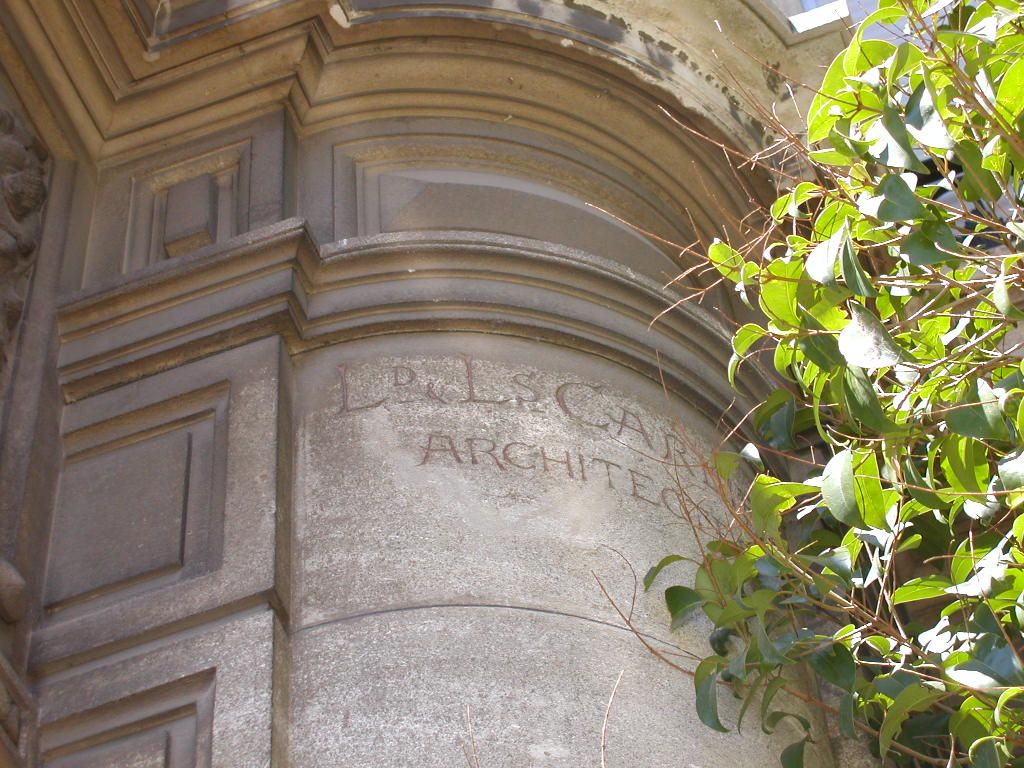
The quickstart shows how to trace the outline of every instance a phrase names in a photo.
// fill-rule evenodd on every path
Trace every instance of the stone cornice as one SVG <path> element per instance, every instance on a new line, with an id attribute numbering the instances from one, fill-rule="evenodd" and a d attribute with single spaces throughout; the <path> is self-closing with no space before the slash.
<path id="1" fill-rule="evenodd" d="M 515 336 L 583 349 L 636 370 L 666 385 L 706 413 L 716 415 L 729 410 L 737 419 L 766 391 L 767 383 L 752 366 L 738 396 L 724 381 L 729 350 L 728 335 L 701 308 L 684 303 L 651 322 L 678 299 L 659 285 L 612 262 L 560 246 L 506 236 L 466 232 L 417 232 L 356 238 L 317 248 L 300 220 L 292 219 L 205 249 L 188 258 L 162 264 L 128 282 L 100 292 L 75 296 L 59 310 L 61 380 L 66 400 L 74 401 L 199 357 L 270 335 L 281 335 L 292 354 L 351 339 L 387 334 L 461 330 Z"/>
<path id="2" fill-rule="evenodd" d="M 300 130 L 316 131 L 321 113 L 303 108 L 309 95 L 334 88 L 337 80 L 352 81 L 330 64 L 341 51 L 358 50 L 370 57 L 373 46 L 403 39 L 423 41 L 440 36 L 516 44 L 581 62 L 660 93 L 660 98 L 705 116 L 740 143 L 753 141 L 758 128 L 738 113 L 723 68 L 744 81 L 753 94 L 768 101 L 779 96 L 768 90 L 758 65 L 730 48 L 726 38 L 714 39 L 714 13 L 728 19 L 753 55 L 769 63 L 785 60 L 785 68 L 810 70 L 840 38 L 832 26 L 819 35 L 795 35 L 763 0 L 729 0 L 677 9 L 654 2 L 649 10 L 621 0 L 568 4 L 546 0 L 529 12 L 463 0 L 446 5 L 386 4 L 355 0 L 348 7 L 319 1 L 240 3 L 235 11 L 175 28 L 161 36 L 143 34 L 144 15 L 128 13 L 119 4 L 88 0 L 9 0 L 2 20 L 16 29 L 32 68 L 64 112 L 67 126 L 97 164 L 113 163 L 173 140 L 181 140 L 289 102 L 294 106 Z M 125 0 L 128 6 L 146 6 L 145 0 Z M 374 91 L 396 90 L 383 82 Z"/>

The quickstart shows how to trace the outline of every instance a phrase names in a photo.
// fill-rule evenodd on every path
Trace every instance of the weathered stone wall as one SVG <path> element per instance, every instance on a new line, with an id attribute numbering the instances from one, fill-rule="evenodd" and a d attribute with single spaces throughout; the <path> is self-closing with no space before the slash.
<path id="1" fill-rule="evenodd" d="M 720 322 L 664 285 L 689 264 L 678 245 L 724 235 L 764 190 L 761 177 L 731 173 L 696 132 L 742 147 L 759 141 L 757 122 L 740 111 L 707 44 L 717 14 L 769 59 L 809 45 L 756 3 L 630 3 L 448 4 L 351 2 L 107 3 L 11 0 L 0 6 L 2 63 L 53 158 L 0 111 L 0 151 L 7 205 L 0 213 L 0 256 L 11 265 L 7 307 L 29 299 L 3 445 L 0 575 L 0 676 L 11 702 L 0 708 L 0 739 L 14 764 L 55 768 L 465 765 L 464 744 L 475 743 L 482 767 L 599 765 L 604 738 L 607 765 L 756 765 L 773 761 L 790 734 L 715 734 L 697 723 L 689 681 L 652 655 L 703 652 L 708 627 L 698 621 L 673 634 L 658 594 L 637 593 L 635 577 L 668 552 L 699 556 L 693 524 L 715 526 L 722 515 L 696 464 L 757 400 L 766 383 L 751 366 L 734 393 L 725 382 L 729 337 Z M 744 65 L 758 94 L 774 90 L 758 65 Z M 734 312 L 730 294 L 711 289 L 706 302 Z M 44 169 L 51 177 L 46 216 L 39 231 Z M 31 254 L 38 254 L 36 280 L 25 294 Z"/>
<path id="2" fill-rule="evenodd" d="M 611 364 L 555 346 L 475 335 L 449 334 L 351 343 L 303 355 L 295 360 L 295 466 L 292 628 L 287 650 L 289 765 L 460 765 L 460 745 L 474 735 L 482 766 L 573 766 L 599 763 L 605 707 L 620 672 L 624 673 L 608 723 L 606 759 L 610 765 L 676 766 L 681 755 L 738 766 L 760 766 L 771 752 L 772 739 L 714 735 L 682 726 L 695 719 L 689 680 L 661 665 L 622 624 L 620 609 L 659 651 L 670 654 L 704 645 L 709 627 L 698 621 L 677 636 L 670 635 L 659 592 L 637 595 L 634 575 L 669 552 L 699 556 L 688 516 L 720 516 L 689 440 L 707 449 L 713 425 L 648 382 Z"/>

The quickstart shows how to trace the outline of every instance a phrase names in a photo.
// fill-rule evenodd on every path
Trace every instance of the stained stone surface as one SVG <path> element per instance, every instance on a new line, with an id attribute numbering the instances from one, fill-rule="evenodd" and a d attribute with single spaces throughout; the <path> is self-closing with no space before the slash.
<path id="1" fill-rule="evenodd" d="M 695 460 L 712 447 L 710 423 L 642 378 L 613 364 L 553 346 L 478 335 L 412 336 L 334 346 L 296 359 L 295 592 L 288 668 L 289 765 L 461 766 L 468 706 L 482 766 L 596 766 L 605 707 L 620 670 L 625 676 L 608 725 L 608 765 L 761 765 L 794 737 L 722 736 L 696 724 L 691 681 L 658 662 L 627 629 L 597 584 L 599 578 L 621 610 L 630 613 L 635 579 L 669 552 L 697 556 L 697 546 L 684 510 L 715 520 L 715 505 Z M 645 596 L 641 588 L 631 612 L 637 627 L 662 651 L 704 653 L 710 626 L 698 619 L 671 636 L 659 588 Z M 687 565 L 679 564 L 658 583 L 661 587 L 691 577 Z"/>
<path id="2" fill-rule="evenodd" d="M 301 633 L 295 642 L 290 766 L 374 766 L 445 768 L 468 765 L 462 749 L 473 737 L 481 765 L 487 768 L 531 768 L 599 766 L 605 710 L 621 671 L 622 677 L 608 716 L 605 763 L 616 768 L 756 768 L 776 764 L 779 749 L 799 736 L 783 724 L 773 743 L 756 725 L 739 734 L 718 734 L 699 724 L 694 711 L 692 681 L 660 664 L 629 632 L 563 614 L 504 608 L 445 607 L 380 613 L 325 625 Z M 724 695 L 721 716 L 734 719 L 739 705 Z M 828 761 L 807 763 L 824 768 Z"/>
<path id="3" fill-rule="evenodd" d="M 296 531 L 301 561 L 301 598 L 294 615 L 302 627 L 369 612 L 427 605 L 485 604 L 524 606 L 612 621 L 616 615 L 596 584 L 595 575 L 604 579 L 616 600 L 630 602 L 634 583 L 627 562 L 642 571 L 670 552 L 697 554 L 680 499 L 710 507 L 701 474 L 689 468 L 696 459 L 684 442 L 707 429 L 701 417 L 679 408 L 677 420 L 657 388 L 612 366 L 550 346 L 466 335 L 344 345 L 316 353 L 296 362 L 300 427 L 296 455 Z M 661 624 L 660 600 L 641 598 L 637 616 Z"/>
<path id="4" fill-rule="evenodd" d="M 674 244 L 727 239 L 762 190 L 757 174 L 730 174 L 717 143 L 755 151 L 766 138 L 761 125 L 737 107 L 733 84 L 797 122 L 800 108 L 774 71 L 810 83 L 841 41 L 839 25 L 799 35 L 767 0 L 0 0 L 0 411 L 0 517 L 0 765 L 22 768 L 199 768 L 464 767 L 471 724 L 482 767 L 599 766 L 602 724 L 615 680 L 623 674 L 606 726 L 608 768 L 774 765 L 792 733 L 719 735 L 697 723 L 690 680 L 659 664 L 623 624 L 621 609 L 658 650 L 704 655 L 710 627 L 698 619 L 670 634 L 662 588 L 691 580 L 692 564 L 676 562 L 647 596 L 636 580 L 667 553 L 700 556 L 691 525 L 722 522 L 697 462 L 719 440 L 715 420 L 733 397 L 724 380 L 728 338 L 696 310 L 649 322 L 676 299 L 660 289 L 691 264 Z M 700 412 L 668 397 L 644 375 L 659 365 Z M 755 403 L 762 384 L 749 368 L 736 397 Z M 701 306 L 738 307 L 734 295 L 713 289 Z M 814 754 L 807 764 L 829 768 L 832 758 Z M 777 0 L 791 14 L 799 0 Z"/>

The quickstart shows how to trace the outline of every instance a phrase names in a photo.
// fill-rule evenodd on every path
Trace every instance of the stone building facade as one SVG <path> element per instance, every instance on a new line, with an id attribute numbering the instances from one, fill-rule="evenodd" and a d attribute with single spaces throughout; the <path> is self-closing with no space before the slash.
<path id="1" fill-rule="evenodd" d="M 731 172 L 721 153 L 758 149 L 765 131 L 744 101 L 794 108 L 776 70 L 809 82 L 842 39 L 843 23 L 755 0 L 6 0 L 0 2 L 0 351 L 3 397 L 0 499 L 0 765 L 60 768 L 247 768 L 261 766 L 759 766 L 773 763 L 788 734 L 717 734 L 698 724 L 689 680 L 660 663 L 622 618 L 656 651 L 683 659 L 707 641 L 700 621 L 672 634 L 658 594 L 634 594 L 634 576 L 670 552 L 700 552 L 687 518 L 720 515 L 695 462 L 765 391 L 753 373 L 734 393 L 724 380 L 729 338 L 715 312 L 686 303 L 666 284 L 688 265 L 673 245 L 724 236 L 765 191 L 757 175 Z M 731 296 L 712 292 L 707 300 L 733 312 Z M 813 764 L 833 764 L 824 739 Z"/>

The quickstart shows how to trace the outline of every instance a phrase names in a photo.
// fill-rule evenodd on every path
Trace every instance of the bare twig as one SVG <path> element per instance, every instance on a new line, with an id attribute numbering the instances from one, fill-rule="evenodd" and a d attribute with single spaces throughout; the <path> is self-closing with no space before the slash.
<path id="1" fill-rule="evenodd" d="M 625 670 L 621 670 L 610 694 L 606 707 L 601 732 L 600 757 L 600 762 L 601 768 L 607 768 L 606 761 L 607 737 L 607 731 L 612 704 Z"/>

